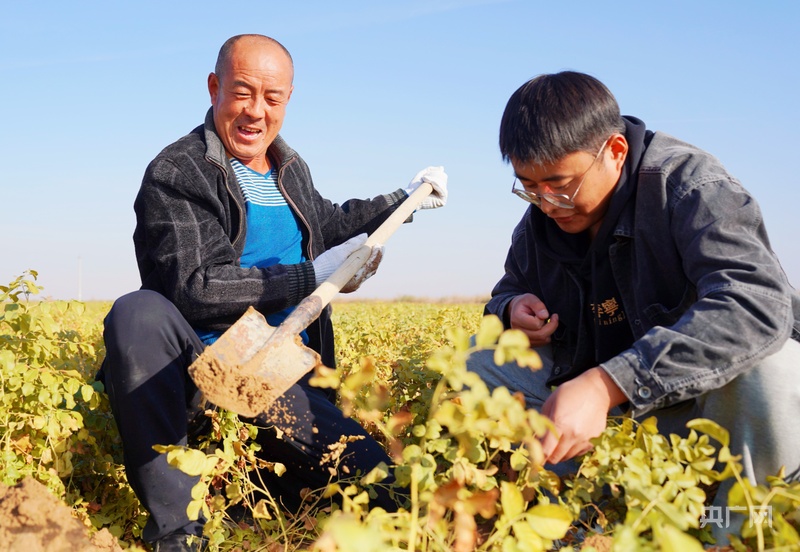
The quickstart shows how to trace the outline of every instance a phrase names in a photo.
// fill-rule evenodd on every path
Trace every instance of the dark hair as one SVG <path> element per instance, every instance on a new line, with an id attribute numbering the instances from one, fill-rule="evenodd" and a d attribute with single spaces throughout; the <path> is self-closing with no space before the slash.
<path id="1" fill-rule="evenodd" d="M 252 38 L 259 39 L 278 46 L 287 56 L 293 69 L 293 60 L 291 55 L 287 49 L 278 41 L 268 36 L 257 34 L 241 34 L 229 38 L 222 46 L 219 51 L 215 67 L 215 73 L 220 80 L 222 79 L 233 47 L 238 41 L 244 38 Z"/>
<path id="2" fill-rule="evenodd" d="M 540 75 L 530 80 L 514 92 L 507 104 L 502 117 L 499 136 L 499 143 L 503 160 L 532 163 L 536 165 L 555 163 L 571 153 L 582 151 L 594 153 L 611 134 L 624 132 L 625 128 L 617 101 L 607 87 L 594 77 L 573 71 L 565 71 L 560 73 Z"/>

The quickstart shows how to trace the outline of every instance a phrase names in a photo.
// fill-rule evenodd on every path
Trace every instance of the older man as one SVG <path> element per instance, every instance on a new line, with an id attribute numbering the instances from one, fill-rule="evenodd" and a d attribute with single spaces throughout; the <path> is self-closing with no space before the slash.
<path id="1" fill-rule="evenodd" d="M 278 325 L 299 301 L 310 294 L 423 180 L 432 183 L 435 192 L 421 205 L 422 209 L 443 206 L 447 199 L 446 176 L 440 167 L 425 168 L 403 189 L 368 200 L 350 200 L 340 206 L 325 199 L 315 190 L 307 164 L 278 136 L 293 89 L 293 62 L 287 50 L 274 39 L 259 35 L 235 35 L 221 47 L 215 70 L 207 79 L 212 106 L 203 124 L 162 151 L 148 166 L 135 205 L 137 224 L 133 239 L 143 288 L 116 301 L 105 322 L 106 357 L 102 374 L 122 438 L 128 479 L 150 516 L 143 535 L 158 550 L 189 550 L 197 546 L 189 536 L 201 534 L 203 520 L 189 521 L 185 511 L 196 479 L 169 467 L 164 456 L 154 453 L 152 445 L 185 444 L 198 418 L 200 396 L 186 370 L 194 358 L 252 305 L 266 315 L 271 324 Z M 332 396 L 303 380 L 289 390 L 280 403 L 286 415 L 258 433 L 266 460 L 285 463 L 288 473 L 267 480 L 272 492 L 290 509 L 298 506 L 302 488 L 319 488 L 328 481 L 330 466 L 322 465 L 323 456 L 342 435 L 361 437 L 348 445 L 339 468 L 351 473 L 363 472 L 388 459 L 381 447 L 354 421 L 344 417 L 334 404 Z M 333 327 L 327 310 L 302 335 L 305 342 L 320 353 L 324 364 L 334 366 Z M 378 495 L 378 504 L 393 506 L 386 495 Z"/>

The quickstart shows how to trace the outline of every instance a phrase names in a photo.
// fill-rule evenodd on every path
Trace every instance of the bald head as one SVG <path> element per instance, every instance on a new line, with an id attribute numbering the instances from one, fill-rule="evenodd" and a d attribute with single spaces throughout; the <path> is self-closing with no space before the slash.
<path id="1" fill-rule="evenodd" d="M 237 46 L 243 46 L 262 47 L 275 50 L 277 52 L 281 52 L 287 58 L 292 71 L 292 80 L 293 78 L 293 61 L 290 53 L 280 42 L 268 36 L 257 34 L 241 34 L 229 38 L 221 47 L 218 55 L 215 67 L 215 73 L 221 81 L 231 64 L 231 57 L 233 56 Z"/>

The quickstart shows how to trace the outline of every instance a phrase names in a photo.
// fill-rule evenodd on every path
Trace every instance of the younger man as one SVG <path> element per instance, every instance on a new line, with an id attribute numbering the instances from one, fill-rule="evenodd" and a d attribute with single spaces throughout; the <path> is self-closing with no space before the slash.
<path id="1" fill-rule="evenodd" d="M 609 411 L 629 410 L 637 417 L 657 415 L 662 432 L 685 432 L 685 421 L 700 416 L 713 419 L 730 431 L 732 453 L 742 455 L 746 476 L 761 482 L 785 464 L 789 476 L 797 476 L 800 465 L 800 436 L 790 421 L 800 419 L 800 295 L 790 285 L 770 245 L 757 202 L 712 155 L 661 132 L 652 132 L 639 118 L 623 117 L 610 90 L 595 78 L 573 71 L 536 77 L 519 88 L 508 101 L 500 127 L 500 150 L 515 172 L 512 192 L 532 204 L 514 231 L 503 275 L 484 311 L 501 317 L 506 327 L 523 330 L 544 361 L 544 369 L 534 372 L 511 365 L 495 367 L 489 355 L 476 355 L 470 366 L 491 386 L 502 385 L 524 393 L 528 405 L 551 418 L 557 430 L 547 435 L 543 443 L 547 462 L 557 465 L 590 450 L 590 439 L 603 432 Z"/>

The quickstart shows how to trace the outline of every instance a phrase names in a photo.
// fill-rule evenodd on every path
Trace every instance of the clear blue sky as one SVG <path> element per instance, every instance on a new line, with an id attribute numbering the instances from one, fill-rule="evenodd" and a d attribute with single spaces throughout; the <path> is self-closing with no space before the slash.
<path id="1" fill-rule="evenodd" d="M 800 1 L 559 2 L 454 0 L 299 2 L 160 2 L 5 2 L 0 13 L 0 182 L 3 208 L 0 217 L 0 286 L 30 267 L 39 271 L 45 295 L 57 298 L 77 298 L 80 280 L 83 299 L 112 299 L 139 286 L 131 238 L 134 226 L 132 204 L 146 165 L 158 151 L 199 124 L 209 104 L 206 81 L 221 43 L 231 35 L 247 32 L 267 34 L 281 41 L 293 54 L 296 69 L 295 90 L 281 135 L 308 161 L 320 192 L 334 201 L 377 195 L 403 186 L 421 167 L 443 164 L 450 177 L 450 201 L 444 209 L 419 213 L 413 225 L 406 225 L 388 242 L 383 266 L 355 297 L 442 296 L 485 296 L 500 276 L 512 229 L 527 205 L 509 193 L 513 171 L 501 161 L 497 145 L 498 122 L 508 97 L 522 83 L 539 73 L 573 69 L 596 75 L 615 93 L 624 114 L 639 116 L 653 129 L 667 132 L 715 153 L 759 200 L 774 247 L 795 287 L 800 284 L 800 108 Z"/>

